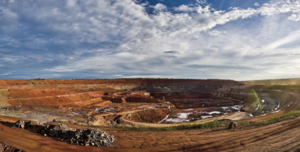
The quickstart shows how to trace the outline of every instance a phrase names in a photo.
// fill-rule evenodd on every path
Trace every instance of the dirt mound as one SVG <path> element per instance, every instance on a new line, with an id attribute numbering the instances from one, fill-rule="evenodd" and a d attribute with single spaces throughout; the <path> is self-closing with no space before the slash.
<path id="1" fill-rule="evenodd" d="M 140 122 L 144 122 L 157 123 L 159 122 L 167 116 L 170 112 L 170 110 L 168 109 L 163 110 L 163 109 L 156 110 L 152 109 L 149 110 L 141 111 L 140 112 L 132 113 L 126 117 L 128 119 L 134 121 Z"/>

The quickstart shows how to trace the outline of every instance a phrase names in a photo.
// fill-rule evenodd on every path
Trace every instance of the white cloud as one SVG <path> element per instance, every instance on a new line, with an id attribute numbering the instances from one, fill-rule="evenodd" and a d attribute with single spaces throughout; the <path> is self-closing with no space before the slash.
<path id="1" fill-rule="evenodd" d="M 287 18 L 290 20 L 299 21 L 300 19 L 300 15 L 298 14 L 299 15 L 293 14 Z"/>
<path id="2" fill-rule="evenodd" d="M 1 7 L 0 5 L 0 11 L 1 9 L 0 15 L 1 21 L 0 19 L 0 24 L 3 25 L 8 26 L 12 26 L 16 24 L 17 23 L 18 15 L 10 10 L 11 9 L 8 9 L 4 7 Z"/>
<path id="3" fill-rule="evenodd" d="M 0 46 L 3 52 L 17 52 L 14 58 L 6 54 L 0 64 L 6 66 L 15 65 L 14 69 L 32 62 L 32 66 L 41 65 L 41 69 L 36 71 L 48 72 L 56 76 L 61 76 L 66 73 L 82 72 L 99 73 L 111 76 L 130 77 L 164 77 L 207 78 L 221 78 L 242 79 L 286 76 L 285 71 L 269 74 L 275 69 L 279 69 L 280 66 L 286 66 L 299 67 L 297 55 L 281 55 L 286 53 L 291 54 L 299 54 L 299 46 L 291 45 L 287 48 L 279 47 L 296 42 L 300 34 L 298 30 L 299 25 L 300 1 L 278 1 L 263 4 L 254 8 L 241 9 L 236 7 L 229 10 L 216 10 L 209 5 L 204 5 L 207 1 L 200 1 L 193 5 L 182 5 L 175 8 L 171 8 L 159 3 L 154 6 L 156 14 L 147 14 L 145 7 L 150 4 L 138 4 L 131 0 L 114 1 L 100 0 L 92 0 L 79 2 L 73 1 L 52 1 L 48 0 L 38 1 L 33 6 L 30 1 L 24 0 L 15 5 L 2 1 L 0 3 L 1 9 L 0 16 L 6 21 L 0 20 L 0 31 L 7 34 L 1 34 L 0 38 L 5 41 Z M 173 9 L 178 12 L 167 11 Z M 294 73 L 289 69 L 289 73 Z M 10 31 L 4 29 L 13 29 Z M 257 18 L 261 20 L 253 20 Z"/>
<path id="4" fill-rule="evenodd" d="M 256 2 L 255 4 L 254 2 L 254 6 L 260 6 L 260 4 Z"/>
<path id="5" fill-rule="evenodd" d="M 164 5 L 160 3 L 156 4 L 153 8 L 156 9 L 154 10 L 158 12 L 167 10 L 167 7 Z"/>
<path id="6" fill-rule="evenodd" d="M 279 47 L 285 44 L 287 44 L 297 40 L 300 40 L 300 30 L 296 31 L 294 31 L 287 36 L 283 38 L 281 38 L 278 40 L 277 40 L 266 46 L 266 49 L 274 49 Z"/>
<path id="7" fill-rule="evenodd" d="M 196 0 L 197 4 L 206 4 L 207 2 L 207 0 Z"/>
<path id="8" fill-rule="evenodd" d="M 207 32 L 211 35 L 218 35 L 222 33 L 226 33 L 226 31 L 221 32 L 217 30 L 214 30 Z"/>
<path id="9" fill-rule="evenodd" d="M 189 12 L 195 11 L 195 8 L 191 7 L 190 7 L 187 5 L 182 5 L 178 7 L 175 7 L 174 10 L 176 11 Z"/>
<path id="10" fill-rule="evenodd" d="M 7 72 L 9 73 L 0 74 L 0 75 L 4 75 L 3 76 L 12 74 L 12 72 Z"/>

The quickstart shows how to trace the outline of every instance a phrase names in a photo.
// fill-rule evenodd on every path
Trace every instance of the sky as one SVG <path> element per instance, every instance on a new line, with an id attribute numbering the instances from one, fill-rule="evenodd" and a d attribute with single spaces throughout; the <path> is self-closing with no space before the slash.
<path id="1" fill-rule="evenodd" d="M 250 80 L 288 78 L 295 78 L 300 77 L 300 0 L 149 0 L 4 0 L 0 0 L 0 79 L 33 79 L 37 78 L 52 79 L 73 79 L 114 78 L 173 78 Z"/>

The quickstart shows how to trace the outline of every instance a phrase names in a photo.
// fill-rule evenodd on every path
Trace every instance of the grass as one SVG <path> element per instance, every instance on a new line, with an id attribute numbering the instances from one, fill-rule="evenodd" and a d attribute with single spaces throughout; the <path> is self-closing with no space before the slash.
<path id="1" fill-rule="evenodd" d="M 257 112 L 255 113 L 259 112 L 258 113 L 262 111 L 262 107 L 259 99 L 255 91 L 253 90 L 255 89 L 251 89 L 248 96 L 247 101 L 249 105 L 244 108 L 252 111 L 253 112 Z"/>
<path id="2" fill-rule="evenodd" d="M 203 123 L 204 124 L 196 124 L 198 123 L 190 124 L 184 124 L 176 126 L 164 127 L 149 127 L 145 126 L 131 127 L 123 126 L 123 129 L 127 131 L 169 131 L 182 130 L 199 129 L 209 129 L 223 127 L 225 126 L 226 127 L 229 125 L 230 121 L 220 122 L 222 121 L 215 120 L 215 121 Z"/>
<path id="3" fill-rule="evenodd" d="M 294 151 L 295 152 L 300 152 L 300 147 L 298 146 L 297 146 Z"/>
<path id="4" fill-rule="evenodd" d="M 288 113 L 281 115 L 272 117 L 272 118 L 266 120 L 253 122 L 238 121 L 240 127 L 241 126 L 262 126 L 271 124 L 276 123 L 281 121 L 295 118 L 300 116 L 300 110 L 295 110 L 297 111 L 292 111 Z"/>
<path id="5" fill-rule="evenodd" d="M 36 85 L 40 84 L 36 81 L 34 80 L 32 80 L 35 85 Z"/>
<path id="6" fill-rule="evenodd" d="M 0 91 L 0 100 L 5 100 L 9 99 L 8 94 L 8 92 L 6 91 Z"/>
<path id="7" fill-rule="evenodd" d="M 223 127 L 223 128 L 228 126 L 231 121 L 225 121 L 223 122 L 216 120 L 215 121 L 203 123 L 204 124 L 183 124 L 178 126 L 162 127 L 149 127 L 145 126 L 131 127 L 123 126 L 123 129 L 127 131 L 171 131 L 182 130 L 201 129 L 210 129 Z M 281 121 L 295 118 L 300 116 L 300 110 L 296 110 L 298 111 L 292 111 L 290 112 L 279 116 L 275 116 L 267 120 L 261 121 L 251 122 L 241 121 L 237 121 L 240 127 L 241 126 L 262 126 L 271 124 L 276 123 Z"/>
<path id="8" fill-rule="evenodd" d="M 57 121 L 57 123 L 68 124 L 64 121 Z"/>

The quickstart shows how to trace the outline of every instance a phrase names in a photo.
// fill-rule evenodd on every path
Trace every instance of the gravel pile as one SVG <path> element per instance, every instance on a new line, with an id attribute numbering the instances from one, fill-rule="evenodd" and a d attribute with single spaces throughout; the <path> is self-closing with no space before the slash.
<path id="1" fill-rule="evenodd" d="M 109 146 L 116 141 L 116 139 L 113 135 L 109 135 L 109 134 L 99 129 L 86 129 L 88 130 L 82 129 L 77 129 L 77 130 L 70 128 L 63 124 L 58 124 L 60 125 L 47 125 L 43 128 L 38 131 L 40 133 L 44 135 L 44 136 L 59 137 L 60 140 L 67 143 L 72 144 L 87 146 L 91 145 L 92 146 Z"/>

